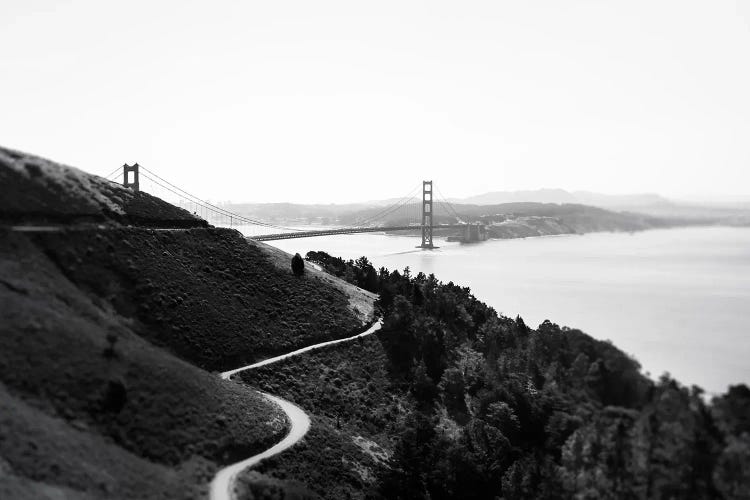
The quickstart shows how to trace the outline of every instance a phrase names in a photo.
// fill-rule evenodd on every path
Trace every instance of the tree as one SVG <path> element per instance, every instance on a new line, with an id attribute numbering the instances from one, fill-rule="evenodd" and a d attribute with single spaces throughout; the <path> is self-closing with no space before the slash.
<path id="1" fill-rule="evenodd" d="M 304 273 L 304 267 L 305 269 L 304 261 L 299 253 L 296 253 L 292 258 L 291 262 L 291 266 L 293 273 L 297 276 L 302 276 Z"/>
<path id="2" fill-rule="evenodd" d="M 413 289 L 412 296 L 412 302 L 414 306 L 422 306 L 424 302 L 424 296 L 422 292 L 421 286 L 417 285 L 415 285 Z"/>
<path id="3" fill-rule="evenodd" d="M 419 402 L 424 403 L 431 403 L 438 395 L 438 389 L 435 383 L 429 376 L 425 365 L 422 360 L 417 366 L 414 373 L 411 389 L 412 393 Z"/>
<path id="4" fill-rule="evenodd" d="M 467 413 L 467 409 L 465 399 L 465 383 L 463 375 L 459 369 L 451 367 L 444 371 L 439 387 L 443 393 L 444 401 L 447 409 L 451 412 L 453 417 L 462 416 Z"/>
<path id="5" fill-rule="evenodd" d="M 354 265 L 362 271 L 365 271 L 368 267 L 372 267 L 369 261 L 366 256 L 363 256 L 359 258 L 354 262 Z"/>
<path id="6" fill-rule="evenodd" d="M 369 266 L 366 271 L 364 283 L 364 288 L 369 291 L 374 293 L 378 293 L 379 285 L 378 274 L 372 266 Z"/>
<path id="7" fill-rule="evenodd" d="M 750 435 L 744 434 L 739 437 L 733 436 L 729 437 L 728 444 L 721 454 L 714 472 L 714 480 L 723 496 L 728 499 L 735 499 L 748 498 L 745 496 L 750 490 L 750 471 L 747 466 L 750 461 Z"/>
<path id="8" fill-rule="evenodd" d="M 444 334 L 440 326 L 432 319 L 414 322 L 420 339 L 420 350 L 429 376 L 434 380 L 438 381 L 440 380 L 447 365 L 447 360 L 446 351 L 444 343 Z"/>

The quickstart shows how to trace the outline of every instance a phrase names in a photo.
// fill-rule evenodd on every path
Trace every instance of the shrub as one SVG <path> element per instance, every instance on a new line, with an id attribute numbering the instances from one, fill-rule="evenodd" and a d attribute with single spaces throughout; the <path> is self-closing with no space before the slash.
<path id="1" fill-rule="evenodd" d="M 291 267 L 293 272 L 296 276 L 300 276 L 304 274 L 304 261 L 298 252 L 293 257 L 291 261 Z"/>

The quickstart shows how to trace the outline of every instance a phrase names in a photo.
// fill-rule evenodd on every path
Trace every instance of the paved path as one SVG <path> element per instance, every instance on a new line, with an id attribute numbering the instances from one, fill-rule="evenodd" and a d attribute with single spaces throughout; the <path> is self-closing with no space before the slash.
<path id="1" fill-rule="evenodd" d="M 299 407 L 281 398 L 258 391 L 261 395 L 281 408 L 287 416 L 290 423 L 289 433 L 282 440 L 272 447 L 258 454 L 224 468 L 217 473 L 210 484 L 210 500 L 234 500 L 234 483 L 238 474 L 244 470 L 255 465 L 261 461 L 282 452 L 302 439 L 309 429 L 311 424 L 309 416 Z M 347 338 L 329 341 L 313 345 L 242 367 L 221 373 L 221 379 L 228 380 L 235 374 L 271 364 L 317 349 L 340 343 L 347 342 L 369 335 L 379 330 L 383 324 L 380 319 L 364 332 Z M 71 228 L 62 226 L 49 226 L 19 225 L 5 228 L 17 232 L 55 232 Z M 85 229 L 107 229 L 103 227 L 85 227 Z M 159 230 L 174 230 L 179 231 L 184 229 L 156 229 Z"/>
<path id="2" fill-rule="evenodd" d="M 286 414 L 290 423 L 290 430 L 284 439 L 272 447 L 258 454 L 224 468 L 217 473 L 210 485 L 210 500 L 234 500 L 234 482 L 239 473 L 263 460 L 279 453 L 294 445 L 306 434 L 310 426 L 310 418 L 302 409 L 288 401 L 266 393 L 260 392 L 260 394 L 281 408 Z M 221 378 L 227 380 L 238 373 L 275 363 L 313 350 L 340 343 L 347 342 L 369 335 L 379 330 L 383 322 L 379 320 L 363 333 L 347 338 L 320 343 L 236 369 L 220 373 Z"/>

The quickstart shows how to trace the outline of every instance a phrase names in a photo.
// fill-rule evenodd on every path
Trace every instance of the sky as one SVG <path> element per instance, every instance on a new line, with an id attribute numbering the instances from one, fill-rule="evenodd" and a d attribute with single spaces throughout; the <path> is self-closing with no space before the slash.
<path id="1" fill-rule="evenodd" d="M 618 194 L 652 192 L 675 198 L 750 197 L 750 2 L 741 0 L 669 1 L 338 1 L 189 1 L 4 0 L 0 9 L 0 144 L 105 175 L 123 163 L 138 162 L 190 192 L 215 201 L 337 203 L 403 196 L 425 178 L 447 197 L 460 197 L 496 190 L 558 188 Z"/>

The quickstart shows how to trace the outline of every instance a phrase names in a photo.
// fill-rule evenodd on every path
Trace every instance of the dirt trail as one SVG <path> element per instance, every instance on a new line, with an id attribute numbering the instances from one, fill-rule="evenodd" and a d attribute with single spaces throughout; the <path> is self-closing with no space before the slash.
<path id="1" fill-rule="evenodd" d="M 286 414 L 290 422 L 290 431 L 284 439 L 272 447 L 258 454 L 224 468 L 217 473 L 210 485 L 210 500 L 234 500 L 234 483 L 238 474 L 244 470 L 255 465 L 261 461 L 285 450 L 301 440 L 310 428 L 310 418 L 302 409 L 288 401 L 266 393 L 259 393 L 280 407 Z M 317 349 L 340 343 L 351 341 L 371 334 L 379 330 L 383 324 L 380 319 L 364 332 L 347 338 L 324 342 L 307 347 L 236 369 L 220 373 L 221 379 L 228 380 L 235 374 L 271 364 Z"/>

